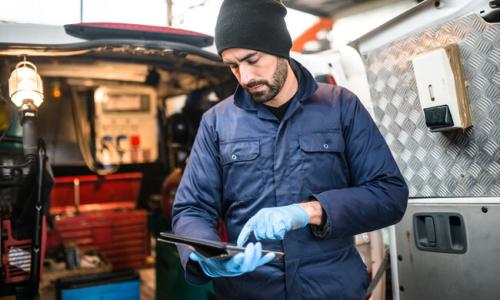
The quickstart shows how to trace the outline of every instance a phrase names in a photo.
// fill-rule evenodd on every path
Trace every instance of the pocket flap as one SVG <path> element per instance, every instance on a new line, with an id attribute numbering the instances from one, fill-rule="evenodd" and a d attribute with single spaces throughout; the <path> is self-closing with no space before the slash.
<path id="1" fill-rule="evenodd" d="M 312 133 L 299 136 L 299 141 L 300 147 L 303 151 L 308 152 L 343 152 L 345 147 L 343 138 L 341 132 L 323 132 L 319 133 Z"/>
<path id="2" fill-rule="evenodd" d="M 237 141 L 231 142 L 221 143 L 220 147 L 222 164 L 224 165 L 226 164 L 238 162 L 247 161 L 257 158 L 260 152 L 260 140 L 246 140 L 244 141 Z"/>

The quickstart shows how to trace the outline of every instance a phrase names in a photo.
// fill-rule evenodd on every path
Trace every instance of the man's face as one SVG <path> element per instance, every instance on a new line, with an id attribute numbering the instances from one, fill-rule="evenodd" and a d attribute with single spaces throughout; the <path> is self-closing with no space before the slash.
<path id="1" fill-rule="evenodd" d="M 269 54 L 254 50 L 239 48 L 231 48 L 223 51 L 221 54 L 224 63 L 228 65 L 242 87 L 248 91 L 256 102 L 264 103 L 275 98 L 282 88 L 285 82 L 288 72 L 288 64 L 286 59 Z"/>

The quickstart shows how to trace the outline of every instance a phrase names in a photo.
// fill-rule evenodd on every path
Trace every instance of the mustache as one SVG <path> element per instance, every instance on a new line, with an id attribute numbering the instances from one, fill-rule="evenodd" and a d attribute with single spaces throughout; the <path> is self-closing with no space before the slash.
<path id="1" fill-rule="evenodd" d="M 260 80 L 258 81 L 252 81 L 247 84 L 243 86 L 244 88 L 249 89 L 259 85 L 265 85 L 269 86 L 269 83 L 265 80 Z"/>

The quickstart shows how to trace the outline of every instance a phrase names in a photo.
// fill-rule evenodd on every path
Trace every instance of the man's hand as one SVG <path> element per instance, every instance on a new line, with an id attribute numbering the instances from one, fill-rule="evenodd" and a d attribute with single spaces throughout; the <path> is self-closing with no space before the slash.
<path id="1" fill-rule="evenodd" d="M 309 217 L 309 219 L 308 223 L 312 225 L 320 225 L 322 221 L 323 213 L 323 211 L 321 205 L 319 201 L 311 201 L 309 202 L 305 202 L 298 204 L 300 205 L 305 209 Z"/>
<path id="2" fill-rule="evenodd" d="M 199 263 L 204 273 L 208 276 L 213 278 L 222 277 L 232 277 L 241 275 L 244 273 L 253 271 L 258 267 L 267 263 L 273 260 L 276 254 L 272 253 L 269 253 L 262 257 L 262 248 L 261 243 L 249 243 L 245 248 L 244 253 L 239 253 L 227 260 L 211 259 L 206 258 L 194 252 L 190 254 L 190 259 Z"/>
<path id="3" fill-rule="evenodd" d="M 309 222 L 309 216 L 306 208 L 299 204 L 292 204 L 292 205 L 268 208 L 264 208 L 248 220 L 241 231 L 237 240 L 237 245 L 241 247 L 245 244 L 252 232 L 257 240 L 266 239 L 283 239 L 286 232 L 305 227 Z"/>

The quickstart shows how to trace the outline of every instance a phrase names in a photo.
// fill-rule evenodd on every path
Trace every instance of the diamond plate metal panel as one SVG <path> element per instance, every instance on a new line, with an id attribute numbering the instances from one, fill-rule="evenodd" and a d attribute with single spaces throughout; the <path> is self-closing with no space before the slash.
<path id="1" fill-rule="evenodd" d="M 479 15 L 470 15 L 426 30 L 364 54 L 372 96 L 375 119 L 391 150 L 409 186 L 411 197 L 449 197 L 500 196 L 500 24 L 486 23 Z M 427 129 L 419 101 L 411 60 L 415 55 L 433 48 L 445 46 L 451 43 L 459 43 L 471 107 L 473 127 L 463 132 L 432 133 Z"/>

